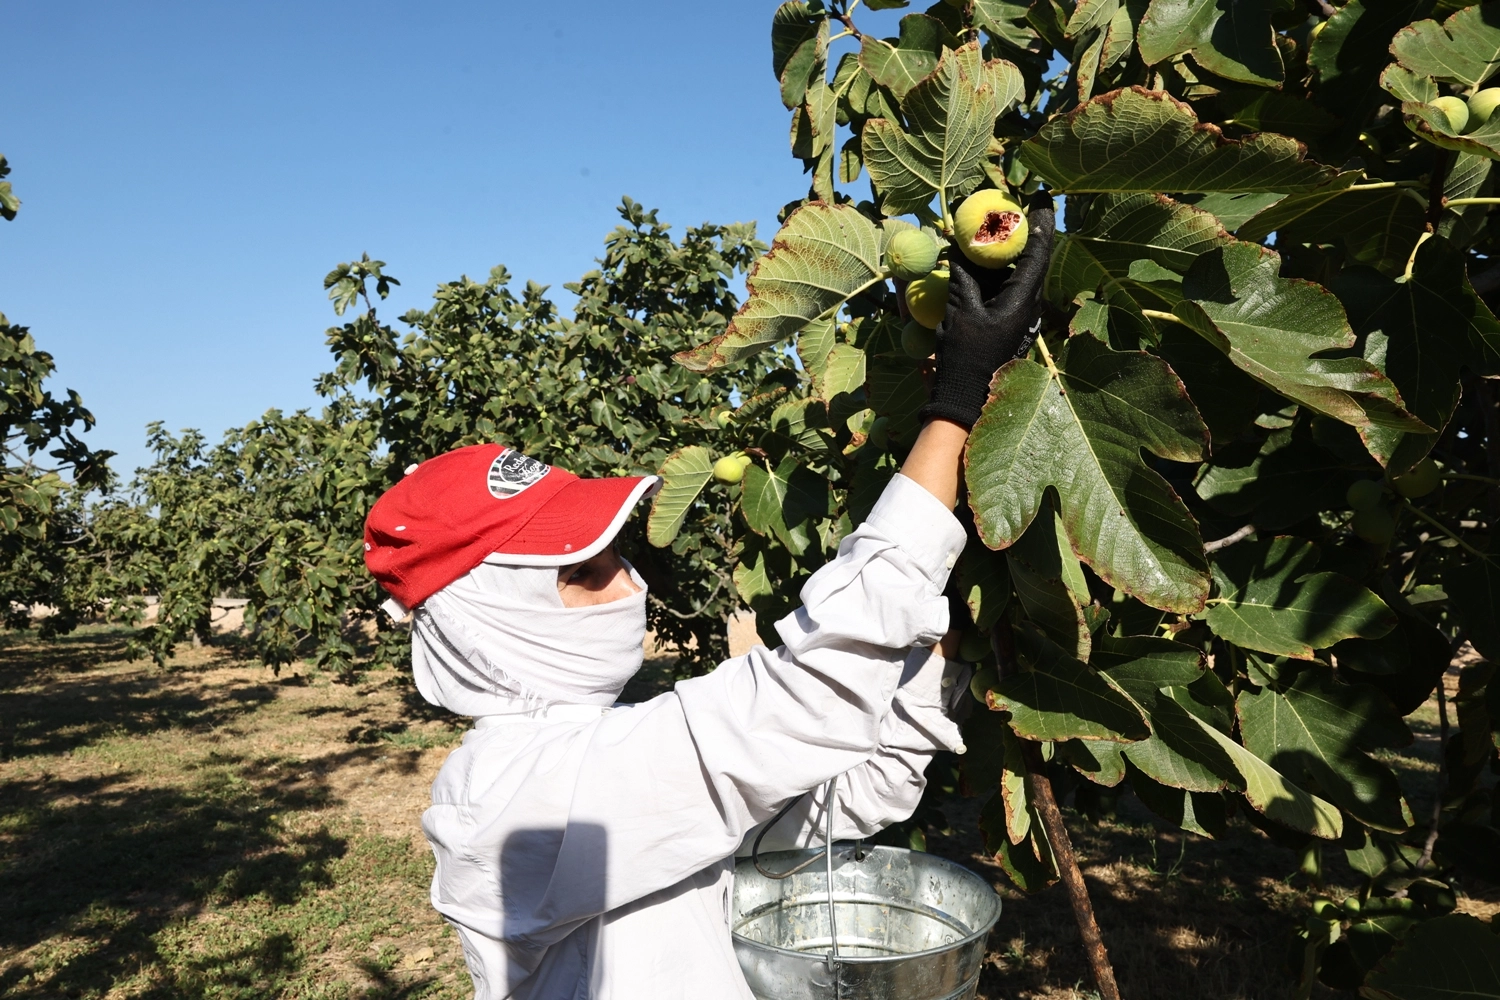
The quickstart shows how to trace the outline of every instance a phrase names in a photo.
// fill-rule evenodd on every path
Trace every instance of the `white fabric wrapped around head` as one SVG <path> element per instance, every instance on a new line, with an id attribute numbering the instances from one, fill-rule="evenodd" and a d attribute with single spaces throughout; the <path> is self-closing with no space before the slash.
<path id="1" fill-rule="evenodd" d="M 525 714 L 558 705 L 610 706 L 643 662 L 646 586 L 633 567 L 627 567 L 640 592 L 612 602 L 574 609 L 564 606 L 557 590 L 558 568 L 504 565 L 487 561 L 427 599 L 416 611 L 412 628 L 414 678 L 423 698 L 458 714 L 472 717 Z"/>

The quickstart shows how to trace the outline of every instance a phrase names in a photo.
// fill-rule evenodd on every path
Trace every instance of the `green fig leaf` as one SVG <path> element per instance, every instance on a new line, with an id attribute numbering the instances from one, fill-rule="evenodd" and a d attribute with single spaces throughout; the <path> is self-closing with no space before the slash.
<path id="1" fill-rule="evenodd" d="M 1056 515 L 1050 509 L 1032 523 L 1013 546 L 1004 551 L 1013 588 L 1030 621 L 1061 647 L 1080 660 L 1088 661 L 1092 645 L 1092 636 L 1075 591 L 1065 581 L 1064 565 L 1071 562 L 1076 571 L 1077 560 L 1054 526 Z M 1085 587 L 1083 601 L 1088 601 Z"/>
<path id="2" fill-rule="evenodd" d="M 1286 528 L 1322 510 L 1344 509 L 1346 489 L 1355 478 L 1369 478 L 1372 469 L 1348 469 L 1313 441 L 1305 429 L 1284 428 L 1272 431 L 1258 447 L 1236 443 L 1219 450 L 1210 462 L 1201 466 L 1194 483 L 1197 494 L 1219 512 L 1233 516 L 1254 517 L 1255 526 L 1263 531 Z"/>
<path id="3" fill-rule="evenodd" d="M 1189 54 L 1200 67 L 1228 80 L 1269 87 L 1279 86 L 1285 74 L 1270 16 L 1279 5 L 1269 0 L 1151 0 L 1139 28 L 1139 51 L 1144 62 L 1151 66 L 1178 55 Z"/>
<path id="4" fill-rule="evenodd" d="M 923 14 L 910 14 L 900 20 L 899 39 L 894 42 L 868 34 L 863 36 L 858 58 L 860 64 L 875 82 L 889 89 L 900 100 L 937 67 L 950 34 L 939 21 Z"/>
<path id="5" fill-rule="evenodd" d="M 977 538 L 971 537 L 960 559 L 957 570 L 959 592 L 965 601 L 975 625 L 987 632 L 997 621 L 1009 602 L 1012 590 L 1012 583 L 1005 557 L 983 545 Z"/>
<path id="6" fill-rule="evenodd" d="M 1150 728 L 1136 706 L 1102 677 L 1034 629 L 1024 627 L 1016 631 L 1017 649 L 1026 667 L 1002 681 L 987 693 L 987 704 L 991 710 L 1010 712 L 1010 727 L 1021 738 L 1041 741 L 1075 739 L 1127 742 L 1150 737 Z"/>
<path id="7" fill-rule="evenodd" d="M 1173 309 L 1176 316 L 1227 354 L 1235 365 L 1265 385 L 1297 403 L 1358 428 L 1376 424 L 1423 432 L 1432 429 L 1405 410 L 1395 385 L 1374 366 L 1358 357 L 1318 358 L 1313 355 L 1352 347 L 1356 340 L 1338 298 L 1317 283 L 1280 277 L 1281 256 L 1256 244 L 1235 242 L 1201 255 L 1184 278 L 1184 300 Z"/>
<path id="8" fill-rule="evenodd" d="M 679 450 L 670 455 L 658 471 L 663 480 L 663 485 L 652 501 L 647 524 L 647 536 L 649 544 L 659 547 L 670 545 L 680 530 L 694 502 L 712 476 L 713 459 L 705 447 L 691 446 Z"/>
<path id="9" fill-rule="evenodd" d="M 1177 273 L 1185 272 L 1200 254 L 1232 240 L 1212 215 L 1158 194 L 1102 195 L 1091 201 L 1081 227 L 1058 235 L 1046 284 L 1048 298 L 1061 305 L 1072 301 L 1078 294 L 1105 288 L 1131 298 L 1138 285 L 1130 279 L 1133 265 L 1145 259 Z M 1143 308 L 1155 308 L 1158 304 L 1154 296 L 1141 300 Z"/>
<path id="10" fill-rule="evenodd" d="M 1034 520 L 1048 486 L 1057 488 L 1062 520 L 1073 551 L 1107 582 L 1154 607 L 1185 612 L 1201 610 L 1207 597 L 1209 581 L 1196 524 L 1165 480 L 1141 461 L 1141 448 L 1174 461 L 1192 462 L 1204 459 L 1208 434 L 1180 383 L 1162 361 L 1143 353 L 1113 351 L 1090 335 L 1066 340 L 1054 371 L 1025 359 L 1009 362 L 996 376 L 990 401 L 974 428 L 965 457 L 969 499 L 981 537 L 992 549 L 1010 547 Z"/>
<path id="11" fill-rule="evenodd" d="M 1395 384 L 1410 412 L 1433 428 L 1445 427 L 1459 402 L 1460 370 L 1465 366 L 1481 376 L 1500 375 L 1500 322 L 1474 291 L 1467 278 L 1465 253 L 1441 237 L 1432 237 L 1418 249 L 1410 278 L 1400 282 L 1357 269 L 1346 269 L 1333 286 L 1348 311 L 1354 330 L 1365 337 L 1365 357 L 1382 369 Z M 1373 426 L 1362 434 L 1373 457 L 1388 467 L 1401 447 L 1402 459 L 1392 471 L 1400 472 L 1422 458 L 1435 442 L 1435 435 L 1411 435 L 1394 428 Z"/>
<path id="12" fill-rule="evenodd" d="M 866 379 L 866 352 L 846 344 L 837 344 L 826 356 L 825 363 L 815 380 L 814 389 L 817 397 L 831 404 L 839 395 L 851 395 L 863 389 Z"/>
<path id="13" fill-rule="evenodd" d="M 1489 660 L 1500 662 L 1500 553 L 1496 553 L 1493 542 L 1488 552 L 1466 552 L 1460 557 L 1448 563 L 1443 570 L 1443 584 L 1475 649 Z"/>
<path id="14" fill-rule="evenodd" d="M 1293 140 L 1266 132 L 1239 140 L 1226 140 L 1216 126 L 1199 123 L 1192 108 L 1166 94 L 1134 87 L 1097 96 L 1065 115 L 1053 117 L 1034 137 L 1021 144 L 1019 160 L 1057 189 L 1071 193 L 1194 192 L 1293 192 L 1313 189 L 1333 178 L 1334 170 L 1304 159 L 1304 150 Z"/>
<path id="15" fill-rule="evenodd" d="M 1330 183 L 1310 192 L 1291 195 L 1254 216 L 1236 231 L 1241 239 L 1260 242 L 1277 232 L 1278 243 L 1343 244 L 1353 260 L 1366 263 L 1391 276 L 1401 274 L 1426 227 L 1426 202 L 1407 189 L 1350 190 L 1364 176 L 1361 170 L 1344 171 Z"/>
<path id="16" fill-rule="evenodd" d="M 1262 541 L 1242 542 L 1219 551 L 1213 561 L 1213 573 L 1219 592 L 1203 618 L 1216 634 L 1239 647 L 1277 655 L 1311 660 L 1316 649 L 1325 649 L 1348 637 L 1377 638 L 1392 630 L 1396 621 L 1394 613 L 1370 590 L 1339 574 L 1314 571 L 1320 555 L 1312 543 L 1294 537 L 1280 536 Z"/>
<path id="17" fill-rule="evenodd" d="M 881 208 L 889 216 L 925 210 L 936 196 L 948 201 L 970 193 L 984 181 L 986 162 L 995 122 L 1006 106 L 1001 102 L 1015 93 L 1007 81 L 1020 78 L 1014 67 L 1001 61 L 985 64 L 980 59 L 977 43 L 970 43 L 955 51 L 945 51 L 933 72 L 907 92 L 900 105 L 907 125 L 881 118 L 868 120 L 863 130 L 862 155 Z M 998 93 L 997 84 L 1010 90 L 1010 95 Z"/>
<path id="18" fill-rule="evenodd" d="M 1291 782 L 1274 767 L 1196 715 L 1190 715 L 1191 720 L 1232 759 L 1244 782 L 1244 796 L 1252 807 L 1267 817 L 1287 827 L 1326 840 L 1336 840 L 1343 834 L 1343 818 L 1338 808 Z"/>
<path id="19" fill-rule="evenodd" d="M 1389 47 L 1395 31 L 1432 11 L 1432 0 L 1379 0 L 1368 5 L 1362 0 L 1351 0 L 1337 7 L 1309 48 L 1308 63 L 1313 72 L 1312 94 L 1320 107 L 1348 121 L 1360 121 L 1380 98 L 1380 75 L 1390 61 Z"/>
<path id="20" fill-rule="evenodd" d="M 1500 997 L 1500 939 L 1486 923 L 1468 914 L 1453 913 L 1416 923 L 1366 977 L 1360 996 L 1375 1000 L 1495 1000 Z"/>
<path id="21" fill-rule="evenodd" d="M 829 317 L 847 300 L 886 279 L 880 263 L 885 233 L 851 206 L 815 202 L 798 208 L 778 233 L 769 252 L 758 260 L 746 281 L 749 296 L 723 334 L 702 345 L 673 357 L 691 371 L 709 372 L 736 363 L 792 336 L 813 320 Z"/>
<path id="22" fill-rule="evenodd" d="M 1477 87 L 1500 67 L 1500 10 L 1489 4 L 1477 4 L 1454 13 L 1441 24 L 1434 20 L 1422 20 L 1408 25 L 1395 33 L 1389 48 L 1400 65 L 1414 73 L 1441 81 Z"/>
<path id="23" fill-rule="evenodd" d="M 1302 669 L 1290 687 L 1241 691 L 1236 702 L 1245 747 L 1300 784 L 1310 785 L 1362 823 L 1389 832 L 1403 832 L 1412 825 L 1412 815 L 1393 772 L 1364 753 L 1370 749 L 1399 747 L 1411 743 L 1411 733 L 1390 704 L 1369 687 L 1338 682 L 1329 668 L 1315 663 Z"/>
<path id="24" fill-rule="evenodd" d="M 781 4 L 773 16 L 772 33 L 773 70 L 780 85 L 783 103 L 790 110 L 802 104 L 809 80 L 814 76 L 815 65 L 826 59 L 827 35 L 827 19 L 825 15 L 812 13 L 807 3 L 796 0 Z"/>

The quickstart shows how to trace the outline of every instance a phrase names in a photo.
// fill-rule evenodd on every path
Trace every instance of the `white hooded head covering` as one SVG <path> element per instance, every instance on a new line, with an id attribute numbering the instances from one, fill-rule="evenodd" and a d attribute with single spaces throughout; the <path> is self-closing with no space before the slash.
<path id="1" fill-rule="evenodd" d="M 508 565 L 488 560 L 425 600 L 416 610 L 412 629 L 414 677 L 423 698 L 460 715 L 475 717 L 533 714 L 560 705 L 609 707 L 642 664 L 646 617 L 646 585 L 633 568 L 626 565 L 640 592 L 609 603 L 578 608 L 565 607 L 557 590 L 558 568 Z"/>

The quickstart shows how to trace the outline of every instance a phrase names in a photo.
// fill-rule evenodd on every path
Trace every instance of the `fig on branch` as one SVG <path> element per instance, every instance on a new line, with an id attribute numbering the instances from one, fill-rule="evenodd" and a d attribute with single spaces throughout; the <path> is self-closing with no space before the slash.
<path id="1" fill-rule="evenodd" d="M 922 360 L 932 356 L 936 346 L 936 332 L 913 319 L 903 327 L 901 338 L 902 349 L 908 356 L 916 360 Z"/>
<path id="2" fill-rule="evenodd" d="M 1394 536 L 1395 522 L 1393 515 L 1386 509 L 1378 507 L 1355 511 L 1350 525 L 1358 537 L 1373 544 L 1382 545 L 1389 543 Z"/>
<path id="3" fill-rule="evenodd" d="M 1005 193 L 996 189 L 986 189 L 969 196 L 959 207 L 954 216 L 955 240 L 960 249 L 969 260 L 983 267 L 995 269 L 1007 266 L 1022 252 L 1028 239 L 1028 224 L 1020 206 Z"/>
<path id="4" fill-rule="evenodd" d="M 736 456 L 726 456 L 717 460 L 712 469 L 712 475 L 717 482 L 727 485 L 738 483 L 743 479 L 747 467 Z"/>
<path id="5" fill-rule="evenodd" d="M 916 280 L 930 273 L 937 266 L 939 250 L 937 243 L 926 233 L 917 229 L 902 229 L 892 236 L 886 248 L 886 262 L 891 274 L 897 278 L 909 281 Z"/>
<path id="6" fill-rule="evenodd" d="M 1425 496 L 1437 488 L 1441 483 L 1441 473 L 1435 462 L 1430 457 L 1424 459 L 1406 472 L 1392 479 L 1392 487 L 1400 496 L 1408 498 L 1417 498 Z"/>
<path id="7" fill-rule="evenodd" d="M 1469 124 L 1475 129 L 1487 123 L 1497 106 L 1500 106 L 1500 87 L 1483 88 L 1467 98 L 1467 106 L 1469 117 Z"/>
<path id="8" fill-rule="evenodd" d="M 883 450 L 887 447 L 889 439 L 889 416 L 879 416 L 872 422 L 868 434 L 868 439 L 874 446 Z"/>
<path id="9" fill-rule="evenodd" d="M 1361 480 L 1350 485 L 1346 492 L 1346 500 L 1351 509 L 1358 511 L 1372 509 L 1380 505 L 1384 492 L 1383 486 L 1379 481 L 1371 480 Z"/>
<path id="10" fill-rule="evenodd" d="M 734 416 L 733 411 L 727 409 L 719 412 L 716 418 L 717 423 L 720 428 L 727 428 L 733 422 Z"/>
<path id="11" fill-rule="evenodd" d="M 946 269 L 931 273 L 908 284 L 906 294 L 906 302 L 911 315 L 916 322 L 930 330 L 935 330 L 945 316 L 950 274 Z"/>
<path id="12" fill-rule="evenodd" d="M 1434 98 L 1430 106 L 1443 113 L 1448 122 L 1450 133 L 1459 134 L 1465 131 L 1469 121 L 1469 107 L 1461 98 L 1450 96 Z"/>

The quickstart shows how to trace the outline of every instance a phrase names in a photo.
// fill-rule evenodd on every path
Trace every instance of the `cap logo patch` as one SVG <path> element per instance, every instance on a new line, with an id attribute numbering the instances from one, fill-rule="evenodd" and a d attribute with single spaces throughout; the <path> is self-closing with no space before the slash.
<path id="1" fill-rule="evenodd" d="M 492 495 L 498 499 L 512 498 L 540 480 L 551 470 L 550 466 L 508 448 L 494 460 L 488 472 L 488 486 Z"/>

